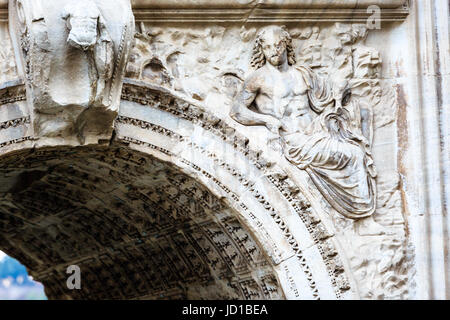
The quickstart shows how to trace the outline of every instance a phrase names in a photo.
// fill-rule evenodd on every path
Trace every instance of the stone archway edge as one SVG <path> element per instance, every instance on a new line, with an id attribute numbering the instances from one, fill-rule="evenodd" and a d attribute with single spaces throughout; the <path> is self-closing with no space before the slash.
<path id="1" fill-rule="evenodd" d="M 296 256 L 285 257 L 283 264 L 277 267 L 286 279 L 282 281 L 293 281 L 291 268 L 299 268 L 305 273 L 306 287 L 310 289 L 314 299 L 322 298 L 323 288 L 329 281 L 332 286 L 328 288 L 325 298 L 332 298 L 330 294 L 334 291 L 336 298 L 343 298 L 354 293 L 348 282 L 349 270 L 345 271 L 345 253 L 340 251 L 332 237 L 323 221 L 316 219 L 309 207 L 308 201 L 295 191 L 288 177 L 279 177 L 272 174 L 264 173 L 267 179 L 264 183 L 270 190 L 279 191 L 274 194 L 275 198 L 281 200 L 276 203 L 263 192 L 259 191 L 244 175 L 231 165 L 218 158 L 206 150 L 195 149 L 199 152 L 208 156 L 209 161 L 216 162 L 223 172 L 232 176 L 241 184 L 251 186 L 245 198 L 263 208 L 263 212 L 276 228 L 274 229 L 288 244 Z M 125 79 L 122 101 L 135 102 L 141 104 L 145 108 L 166 112 L 168 116 L 176 117 L 190 121 L 200 128 L 211 131 L 218 140 L 235 147 L 238 154 L 248 159 L 248 163 L 253 163 L 256 169 L 263 172 L 269 162 L 262 153 L 248 148 L 245 137 L 240 135 L 222 121 L 209 114 L 199 106 L 184 99 L 167 89 L 137 81 Z M 158 141 L 164 136 L 173 142 L 180 139 L 179 144 L 188 143 L 187 138 L 172 132 L 170 127 L 164 128 L 144 120 L 133 119 L 120 115 L 115 124 L 150 130 L 151 134 L 146 137 L 152 137 Z M 305 247 L 305 239 L 298 239 L 298 230 L 285 217 L 284 211 L 292 212 L 297 222 L 302 221 L 310 234 L 312 242 Z M 4 86 L 2 93 L 10 99 L 21 102 L 25 99 L 20 81 L 16 81 Z M 205 179 L 213 179 L 222 186 L 227 191 L 229 186 L 221 183 L 206 171 L 200 168 L 193 162 L 180 158 L 184 166 Z M 6 154 L 18 148 L 26 148 L 35 144 L 32 137 L 25 137 L 15 141 L 9 141 L 5 146 L 13 149 L 4 148 Z M 152 149 L 158 146 L 135 140 L 139 135 L 132 139 L 121 139 L 119 134 L 117 138 L 118 142 L 130 143 L 145 151 L 147 145 Z M 317 272 L 317 263 L 323 266 L 320 273 L 327 279 L 324 283 Z M 241 198 L 236 196 L 236 205 L 246 205 Z M 295 289 L 287 295 L 294 299 Z M 310 257 L 315 257 L 320 260 L 313 262 Z"/>
<path id="2" fill-rule="evenodd" d="M 317 216 L 319 208 L 311 202 L 310 194 L 303 194 L 305 188 L 299 188 L 288 173 L 284 174 L 275 170 L 268 170 L 273 164 L 272 160 L 264 151 L 251 149 L 247 143 L 248 139 L 233 128 L 228 126 L 226 122 L 216 117 L 197 104 L 165 88 L 135 80 L 124 79 L 124 86 L 122 94 L 122 102 L 126 101 L 139 104 L 144 107 L 164 112 L 181 120 L 185 120 L 213 134 L 218 140 L 230 145 L 235 151 L 246 159 L 248 163 L 252 163 L 257 170 L 262 173 L 267 185 L 276 190 L 277 195 L 268 196 L 261 193 L 254 186 L 258 184 L 245 176 L 240 170 L 220 157 L 216 158 L 216 153 L 198 146 L 191 142 L 188 137 L 179 135 L 166 125 L 158 125 L 151 120 L 137 119 L 128 116 L 124 107 L 116 122 L 117 141 L 135 145 L 137 149 L 145 152 L 147 148 L 158 150 L 170 157 L 178 158 L 178 156 L 166 149 L 148 142 L 140 140 L 140 134 L 133 137 L 124 137 L 118 127 L 123 125 L 148 130 L 154 134 L 168 137 L 173 141 L 179 140 L 188 144 L 206 157 L 217 163 L 249 191 L 247 196 L 260 202 L 264 209 L 263 211 L 272 218 L 288 242 L 297 259 L 306 269 L 306 274 L 312 275 L 296 240 L 293 224 L 287 223 L 285 215 L 275 209 L 272 197 L 285 204 L 284 211 L 292 211 L 299 219 L 309 232 L 312 241 L 311 245 L 317 248 L 320 253 L 318 257 L 326 266 L 327 272 L 333 286 L 338 299 L 344 296 L 348 296 L 348 291 L 356 292 L 348 289 L 358 290 L 354 284 L 345 253 L 334 236 L 334 229 L 324 214 Z M 183 164 L 193 168 L 209 179 L 211 174 L 191 162 L 182 159 Z M 232 193 L 231 199 L 241 203 L 240 197 Z M 312 289 L 317 290 L 314 284 Z M 283 171 L 284 166 L 279 168 Z"/>

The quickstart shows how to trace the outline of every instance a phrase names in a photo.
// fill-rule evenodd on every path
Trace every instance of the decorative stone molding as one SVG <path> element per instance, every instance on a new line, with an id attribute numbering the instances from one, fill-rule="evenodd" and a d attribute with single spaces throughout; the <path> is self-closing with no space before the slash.
<path id="1" fill-rule="evenodd" d="M 216 9 L 237 8 L 250 8 L 256 5 L 266 8 L 271 8 L 306 9 L 310 8 L 319 9 L 329 8 L 338 9 L 353 9 L 366 8 L 372 5 L 376 5 L 382 8 L 397 8 L 403 6 L 408 1 L 402 0 L 340 0 L 331 2 L 327 0 L 309 0 L 305 1 L 289 0 L 285 0 L 281 1 L 277 0 L 246 0 L 242 1 L 236 0 L 196 0 L 192 1 L 186 0 L 162 0 L 158 1 L 146 0 L 132 0 L 133 8 L 139 9 L 146 8 L 172 8 L 177 9 L 194 8 L 212 8 Z"/>
<path id="2" fill-rule="evenodd" d="M 15 80 L 17 81 L 13 81 L 5 83 L 0 87 L 0 104 L 3 105 L 20 101 L 26 101 L 26 89 L 23 82 L 20 80 Z"/>
<path id="3" fill-rule="evenodd" d="M 258 169 L 270 172 L 269 167 L 273 165 L 264 158 L 262 152 L 253 152 L 248 149 L 247 143 L 248 139 L 240 136 L 236 133 L 222 121 L 193 105 L 174 97 L 169 92 L 160 94 L 166 90 L 148 86 L 139 86 L 134 82 L 125 85 L 123 96 L 124 100 L 136 102 L 142 105 L 159 109 L 192 122 L 206 130 L 211 131 L 221 139 L 230 143 L 232 147 L 243 153 Z M 340 265 L 340 259 L 337 255 L 337 251 L 333 248 L 333 244 L 328 239 L 332 236 L 321 223 L 320 219 L 314 218 L 311 206 L 305 198 L 292 188 L 293 183 L 286 176 L 270 175 L 266 177 L 270 182 L 283 196 L 287 200 L 306 226 L 315 242 L 319 246 L 319 250 L 329 269 L 329 274 L 332 278 L 332 282 L 335 287 L 337 297 L 341 297 L 343 292 L 349 289 L 349 283 L 341 273 L 335 269 L 336 262 Z M 244 174 L 240 173 L 238 169 L 233 167 L 233 163 L 222 162 L 215 154 L 202 149 L 191 142 L 186 138 L 159 126 L 140 120 L 127 117 L 119 116 L 117 123 L 131 125 L 155 132 L 183 142 L 189 142 L 189 147 L 197 150 L 216 161 L 240 181 L 258 200 L 281 227 L 301 262 L 305 260 L 294 238 L 281 217 L 274 210 L 272 206 L 254 187 L 254 183 L 247 180 Z M 144 142 L 135 139 L 122 138 L 126 141 L 134 144 L 151 146 Z M 174 157 L 175 155 L 166 150 L 159 150 L 167 155 Z M 235 201 L 239 201 L 239 196 L 234 196 Z M 184 160 L 186 164 L 190 164 Z"/>
<path id="4" fill-rule="evenodd" d="M 123 99 L 139 103 L 152 108 L 155 107 L 192 122 L 206 130 L 210 130 L 233 146 L 240 148 L 235 142 L 247 140 L 229 134 L 231 127 L 227 129 L 221 121 L 194 106 L 170 97 L 160 94 L 161 89 L 150 93 L 149 88 L 141 87 L 140 90 L 145 89 L 139 94 L 136 90 L 140 88 L 125 86 Z M 281 192 L 292 208 L 304 220 L 311 235 L 315 240 L 325 262 L 328 267 L 329 275 L 332 279 L 331 281 L 335 287 L 336 297 L 340 298 L 350 287 L 348 281 L 340 271 L 336 271 L 335 261 L 339 262 L 339 258 L 336 254 L 336 250 L 332 249 L 332 242 L 326 242 L 331 236 L 321 224 L 319 219 L 311 220 L 312 213 L 305 199 L 301 200 L 290 190 L 288 181 L 285 176 L 282 180 L 272 175 L 268 181 Z M 263 204 L 265 208 L 278 224 L 303 267 L 308 279 L 313 279 L 314 270 L 310 268 L 301 251 L 298 244 L 283 219 L 274 209 L 270 203 L 259 193 L 263 190 L 255 190 L 254 184 L 247 180 L 244 175 L 234 168 L 232 162 L 228 163 L 222 161 L 213 153 L 203 150 L 185 138 L 164 128 L 141 120 L 124 117 L 119 117 L 118 124 L 134 126 L 161 134 L 171 139 L 177 139 L 181 142 L 188 143 L 189 148 L 197 149 L 206 156 L 210 157 L 233 176 L 239 179 L 240 183 L 251 192 L 258 202 Z M 120 128 L 117 133 L 120 140 L 159 151 L 172 158 L 177 156 L 166 149 L 129 137 L 121 137 Z M 260 152 L 247 151 L 243 148 L 244 155 L 248 155 L 251 163 L 261 170 L 266 170 L 268 161 L 264 160 Z M 208 178 L 212 178 L 211 174 L 206 172 L 201 168 L 187 160 L 181 160 L 181 162 L 197 170 Z M 312 281 L 311 287 L 315 298 L 322 297 L 313 284 L 323 280 Z M 226 187 L 217 179 L 213 179 L 226 193 L 230 193 L 230 189 Z M 239 196 L 235 194 L 230 198 L 239 203 L 241 201 Z"/>
<path id="5" fill-rule="evenodd" d="M 198 101 L 199 95 L 193 94 L 190 99 L 186 97 L 188 92 L 175 93 L 169 83 L 151 84 L 157 77 L 147 78 L 150 72 L 138 69 L 137 73 L 126 71 L 130 74 L 137 74 L 138 80 L 126 80 L 122 95 L 122 106 L 116 122 L 116 139 L 125 143 L 131 148 L 157 155 L 190 171 L 192 175 L 202 177 L 203 181 L 208 187 L 217 186 L 234 207 L 244 211 L 240 214 L 244 216 L 255 216 L 273 219 L 258 225 L 257 237 L 263 244 L 264 249 L 268 250 L 281 281 L 281 286 L 287 298 L 343 298 L 357 295 L 359 290 L 351 271 L 351 258 L 346 251 L 342 251 L 333 222 L 323 213 L 316 212 L 324 209 L 312 203 L 320 199 L 320 194 L 312 197 L 304 187 L 299 187 L 299 172 L 291 170 L 292 165 L 287 161 L 274 160 L 274 155 L 266 158 L 265 154 L 274 153 L 270 149 L 265 151 L 256 149 L 252 145 L 252 137 L 241 133 L 230 125 L 234 120 L 224 120 L 208 111 L 209 105 Z M 192 133 L 178 132 L 180 128 L 189 128 L 193 125 L 203 131 L 205 136 L 208 132 L 240 154 L 245 163 L 259 172 L 251 175 L 238 169 L 235 164 L 243 160 L 226 160 L 226 153 L 221 155 L 217 150 L 201 147 L 204 143 L 193 138 Z M 325 67 L 321 62 L 317 63 L 318 55 L 305 53 L 309 47 L 303 47 L 305 54 L 298 56 L 320 72 Z M 211 161 L 219 169 L 237 181 L 235 186 L 216 176 L 216 172 L 209 170 L 206 161 Z M 201 161 L 186 156 L 181 156 L 179 150 L 192 150 L 203 156 Z M 253 204 L 242 201 L 238 189 L 245 190 L 252 199 Z M 168 115 L 188 122 L 171 128 L 170 123 L 176 123 L 169 119 Z M 294 212 L 297 220 L 295 224 L 287 222 L 287 212 Z M 154 63 L 155 59 L 145 57 L 141 66 L 145 69 L 146 63 Z M 355 73 L 365 77 L 365 72 L 351 72 L 347 74 L 350 80 Z M 299 294 L 298 287 L 308 286 L 308 291 Z M 138 104 L 148 109 L 136 113 L 142 115 L 136 117 L 135 112 L 139 110 Z M 352 43 L 351 52 L 359 52 L 356 43 Z M 277 240 L 270 239 L 274 230 L 278 230 Z M 154 122 L 162 118 L 167 119 L 168 124 Z M 165 74 L 170 77 L 176 76 L 171 69 Z M 298 283 L 293 287 L 286 286 L 291 280 Z M 221 73 L 233 78 L 236 73 Z M 27 140 L 10 140 L 19 144 Z M 158 115 L 152 110 L 158 110 L 163 113 Z M 336 84 L 344 80 L 335 78 Z M 358 99 L 363 98 L 356 89 Z M 315 245 L 305 247 L 308 242 Z M 133 59 L 129 67 L 133 68 Z M 341 71 L 340 76 L 347 75 Z M 274 202 L 275 193 L 278 200 Z M 377 75 L 370 70 L 369 74 Z M 255 179 L 250 177 L 266 177 Z M 255 204 L 262 208 L 256 209 Z M 250 223 L 251 228 L 257 227 Z M 266 185 L 262 189 L 260 184 Z M 356 262 L 352 263 L 360 268 Z M 305 233 L 300 235 L 300 230 Z"/>
<path id="6" fill-rule="evenodd" d="M 273 23 L 306 22 L 346 22 L 350 21 L 364 23 L 370 15 L 367 11 L 368 6 L 378 6 L 381 10 L 381 21 L 404 21 L 409 13 L 409 0 L 371 0 L 359 1 L 355 0 L 330 2 L 325 0 L 315 1 L 298 1 L 294 0 L 284 1 L 269 0 L 262 1 L 258 0 L 240 1 L 235 0 L 231 1 L 220 0 L 208 1 L 182 1 L 168 0 L 164 1 L 136 0 L 131 2 L 137 21 L 156 22 L 172 22 L 189 23 L 198 22 L 227 22 L 254 23 L 269 22 Z M 1 0 L 0 5 L 0 20 L 7 21 L 7 0 Z"/>
<path id="7" fill-rule="evenodd" d="M 294 1 L 220 1 L 161 1 L 155 2 L 138 0 L 133 2 L 133 8 L 137 21 L 157 23 L 172 22 L 186 23 L 203 22 L 217 22 L 252 23 L 284 23 L 307 22 L 354 22 L 365 23 L 371 14 L 367 9 L 374 5 L 381 9 L 381 21 L 403 21 L 409 13 L 407 2 L 403 0 L 395 1 L 332 1 Z"/>

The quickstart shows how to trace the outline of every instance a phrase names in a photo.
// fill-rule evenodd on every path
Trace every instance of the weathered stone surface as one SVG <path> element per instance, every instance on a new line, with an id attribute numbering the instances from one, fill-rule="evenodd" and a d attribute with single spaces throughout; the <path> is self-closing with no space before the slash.
<path id="1" fill-rule="evenodd" d="M 3 181 L 1 219 L 1 244 L 8 254 L 19 257 L 30 269 L 34 278 L 44 284 L 49 298 L 130 298 L 251 299 L 279 299 L 284 297 L 275 274 L 255 239 L 242 225 L 234 211 L 195 180 L 173 168 L 170 164 L 141 153 L 128 151 L 122 147 L 82 148 L 51 149 L 15 154 L 23 160 L 19 163 L 2 163 Z M 65 285 L 65 265 L 77 265 L 82 269 L 85 284 L 82 291 L 69 291 Z"/>
<path id="2" fill-rule="evenodd" d="M 61 1 L 51 10 L 37 10 L 38 1 L 16 0 L 9 3 L 10 26 L 0 25 L 1 54 L 0 120 L 0 249 L 23 262 L 35 278 L 44 283 L 49 298 L 180 299 L 446 299 L 450 298 L 448 243 L 449 162 L 448 31 L 448 3 L 444 0 L 431 2 L 409 1 L 157 1 Z M 68 290 L 66 268 L 78 264 L 83 274 L 82 290 Z M 380 6 L 379 30 L 371 30 L 369 5 Z M 26 23 L 21 25 L 20 2 L 25 10 Z M 131 6 L 137 20 L 134 25 Z"/>
<path id="3" fill-rule="evenodd" d="M 128 0 L 105 1 L 84 0 L 80 1 L 37 1 L 15 0 L 9 2 L 9 17 L 10 29 L 19 67 L 19 71 L 27 86 L 28 101 L 36 136 L 78 141 L 81 145 L 111 138 L 113 122 L 118 113 L 123 75 L 134 30 L 134 20 Z"/>

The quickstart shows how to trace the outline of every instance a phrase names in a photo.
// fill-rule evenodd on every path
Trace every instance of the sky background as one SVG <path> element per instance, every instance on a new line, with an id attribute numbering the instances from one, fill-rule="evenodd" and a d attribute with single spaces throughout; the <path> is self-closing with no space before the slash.
<path id="1" fill-rule="evenodd" d="M 46 300 L 46 298 L 42 284 L 33 281 L 31 277 L 28 276 L 26 268 L 17 261 L 8 256 L 0 250 L 0 300 Z"/>

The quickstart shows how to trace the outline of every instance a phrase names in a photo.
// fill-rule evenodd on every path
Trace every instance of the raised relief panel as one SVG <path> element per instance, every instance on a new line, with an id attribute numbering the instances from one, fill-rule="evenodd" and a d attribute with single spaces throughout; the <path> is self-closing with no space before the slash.
<path id="1" fill-rule="evenodd" d="M 316 242 L 321 244 L 320 253 L 326 260 L 327 269 L 333 280 L 338 297 L 354 285 L 347 278 L 343 268 L 351 268 L 362 298 L 379 298 L 384 286 L 399 287 L 383 297 L 409 296 L 408 285 L 403 280 L 413 272 L 404 221 L 399 180 L 392 162 L 392 175 L 397 177 L 395 183 L 381 158 L 389 158 L 375 146 L 380 143 L 380 128 L 396 124 L 396 95 L 382 96 L 385 91 L 381 71 L 382 59 L 374 40 L 377 33 L 371 31 L 362 23 L 342 23 L 287 26 L 226 26 L 172 26 L 162 27 L 149 23 L 138 23 L 135 43 L 128 66 L 126 85 L 122 99 L 141 104 L 144 108 L 157 109 L 192 122 L 197 126 L 216 134 L 253 159 L 265 159 L 254 163 L 268 169 L 271 181 L 282 194 L 297 194 L 309 201 L 296 200 L 294 209 Z M 167 131 L 153 124 L 150 116 L 144 121 L 135 119 L 122 109 L 124 116 L 119 117 L 118 123 L 145 128 L 166 135 Z M 386 265 L 378 258 L 379 251 L 392 246 L 399 256 L 398 263 Z M 157 89 L 186 102 L 163 102 L 152 93 Z M 338 250 L 329 244 L 337 240 L 342 244 L 343 258 L 338 258 Z M 248 178 L 231 165 L 230 172 L 244 181 Z M 259 199 L 262 190 L 252 186 L 248 190 Z M 298 228 L 290 226 L 286 235 L 297 232 Z M 370 286 L 364 276 L 369 273 L 373 274 Z M 127 140 L 142 145 L 141 137 Z M 268 210 L 268 214 L 276 220 L 281 216 Z M 382 136 L 393 142 L 396 136 Z M 222 128 L 219 124 L 226 123 L 230 128 Z M 146 84 L 139 90 L 138 83 Z M 389 62 L 389 55 L 382 55 Z M 392 274 L 399 276 L 399 281 Z"/>
<path id="2" fill-rule="evenodd" d="M 400 52 L 406 40 L 397 41 L 408 32 L 401 24 L 409 12 L 409 0 L 298 1 L 152 0 L 10 0 L 10 31 L 13 45 L 0 48 L 4 72 L 0 96 L 6 116 L 0 119 L 0 150 L 9 156 L 1 161 L 7 187 L 13 172 L 34 185 L 19 192 L 0 186 L 0 241 L 5 251 L 16 252 L 48 287 L 49 297 L 66 297 L 54 267 L 82 255 L 88 281 L 94 283 L 96 273 L 102 281 L 87 288 L 90 294 L 99 297 L 254 299 L 269 298 L 407 299 L 414 296 L 415 249 L 410 245 L 409 198 L 414 195 L 408 185 L 409 141 L 405 142 L 413 89 L 401 82 L 412 65 Z M 30 146 L 71 145 L 49 151 L 36 148 L 32 155 L 8 155 L 9 145 Z M 380 5 L 382 30 L 369 31 L 367 5 Z M 77 145 L 111 142 L 109 152 L 103 147 L 70 148 Z M 30 222 L 43 230 L 26 227 Z M 153 161 L 145 153 L 164 161 Z M 135 26 L 131 6 L 138 21 Z M 102 252 L 94 259 L 91 252 Z M 23 79 L 17 79 L 15 68 Z"/>
<path id="3" fill-rule="evenodd" d="M 375 209 L 376 190 L 375 181 L 376 174 L 370 152 L 370 123 L 365 122 L 363 109 L 357 100 L 351 98 L 352 84 L 346 78 L 337 78 L 327 82 L 309 67 L 305 65 L 296 66 L 296 59 L 291 36 L 286 29 L 276 26 L 270 26 L 262 29 L 256 37 L 251 64 L 256 70 L 248 76 L 241 92 L 237 95 L 230 114 L 233 119 L 242 124 L 249 126 L 264 125 L 274 134 L 279 135 L 285 158 L 299 168 L 307 172 L 317 188 L 334 209 L 347 218 L 356 219 L 364 218 L 372 215 Z M 319 29 L 315 27 L 313 39 L 304 49 L 308 51 L 307 61 L 316 67 L 321 54 L 316 48 Z M 352 65 L 347 65 L 348 57 L 340 62 L 352 74 Z M 337 74 L 341 76 L 344 72 L 340 70 Z"/>
<path id="4" fill-rule="evenodd" d="M 86 144 L 111 139 L 114 120 L 118 113 L 123 77 L 134 33 L 134 18 L 129 0 L 54 0 L 50 1 L 34 0 L 10 0 L 9 5 L 9 18 L 11 37 L 13 41 L 19 71 L 26 81 L 28 105 L 32 111 L 32 119 L 36 138 L 45 138 L 64 139 L 64 143 Z"/>

